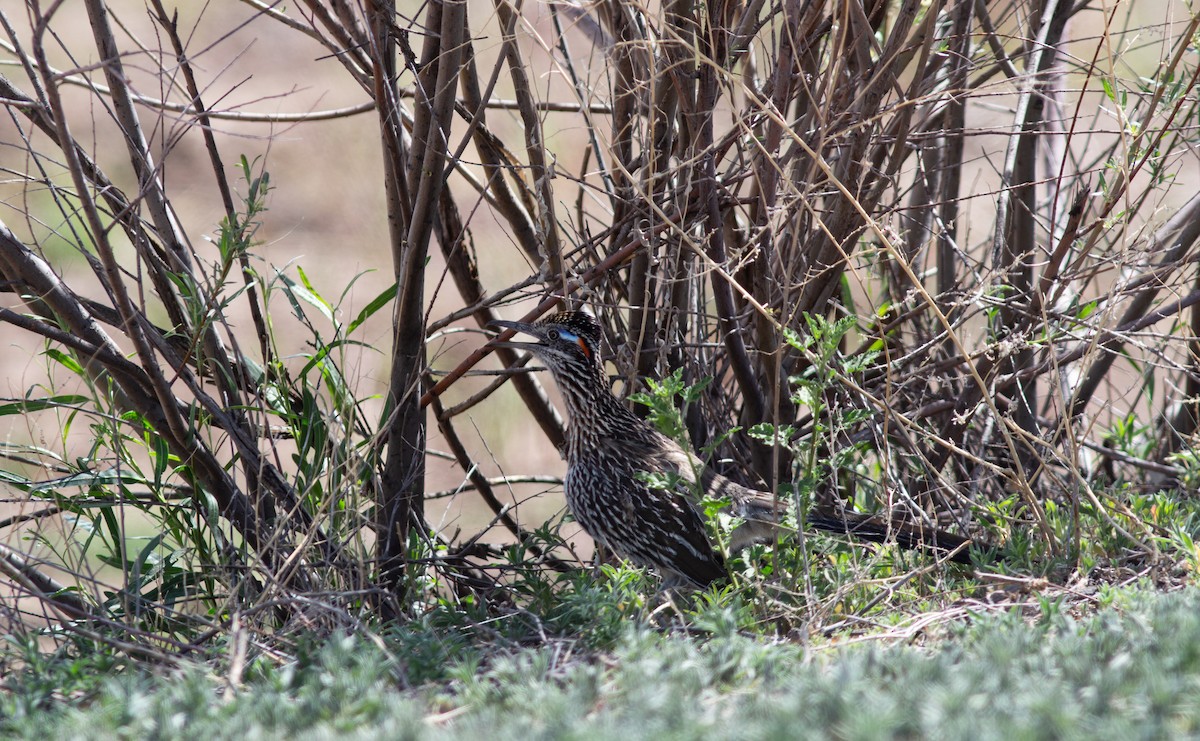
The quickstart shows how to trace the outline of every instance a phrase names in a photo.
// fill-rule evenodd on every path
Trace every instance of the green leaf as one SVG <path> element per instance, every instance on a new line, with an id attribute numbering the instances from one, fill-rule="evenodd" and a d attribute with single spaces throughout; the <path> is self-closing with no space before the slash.
<path id="1" fill-rule="evenodd" d="M 26 414 L 53 408 L 74 407 L 88 402 L 90 398 L 80 395 L 60 395 L 38 399 L 29 399 L 17 400 L 10 403 L 0 404 L 0 416 L 16 414 Z"/>
<path id="2" fill-rule="evenodd" d="M 804 351 L 812 344 L 812 337 L 809 335 L 802 335 L 788 327 L 782 327 L 783 336 L 788 345 L 797 350 Z"/>
<path id="3" fill-rule="evenodd" d="M 633 474 L 637 480 L 645 484 L 650 488 L 656 490 L 676 490 L 684 487 L 685 482 L 679 474 L 668 471 L 661 472 L 637 471 Z"/>
<path id="4" fill-rule="evenodd" d="M 30 479 L 21 476 L 9 471 L 0 470 L 0 483 L 4 483 L 12 486 L 22 491 L 28 492 L 34 484 Z"/>
<path id="5" fill-rule="evenodd" d="M 390 287 L 384 290 L 363 309 L 350 324 L 347 328 L 345 334 L 350 334 L 368 319 L 393 300 L 397 291 L 398 283 L 393 283 Z"/>
<path id="6" fill-rule="evenodd" d="M 315 308 L 332 323 L 335 323 L 332 307 L 314 291 L 301 268 L 296 268 L 304 284 L 299 283 L 284 274 L 280 276 L 289 297 L 307 303 Z M 302 312 L 294 300 L 293 305 L 299 315 Z"/>
<path id="7" fill-rule="evenodd" d="M 769 445 L 786 445 L 794 438 L 796 431 L 792 425 L 781 425 L 777 426 L 769 423 L 761 423 L 752 426 L 747 431 L 748 435 Z"/>
<path id="8" fill-rule="evenodd" d="M 77 361 L 73 355 L 53 348 L 48 348 L 44 354 L 51 359 L 55 361 L 76 375 L 84 375 L 84 370 L 81 364 Z"/>
<path id="9" fill-rule="evenodd" d="M 861 372 L 873 364 L 881 352 L 878 350 L 867 350 L 859 354 L 846 359 L 844 366 L 845 372 L 851 374 Z"/>
<path id="10" fill-rule="evenodd" d="M 39 482 L 30 487 L 29 491 L 34 494 L 68 488 L 89 488 L 98 487 L 102 488 L 122 483 L 129 484 L 144 485 L 148 483 L 143 477 L 129 473 L 127 469 L 110 468 L 100 471 L 85 471 L 54 479 Z"/>

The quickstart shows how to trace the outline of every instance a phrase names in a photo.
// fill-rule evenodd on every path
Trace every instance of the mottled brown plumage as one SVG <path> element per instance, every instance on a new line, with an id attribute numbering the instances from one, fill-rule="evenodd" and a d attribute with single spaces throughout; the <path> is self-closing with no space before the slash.
<path id="1" fill-rule="evenodd" d="M 784 508 L 771 494 L 744 487 L 705 467 L 702 461 L 635 415 L 611 393 L 600 359 L 601 328 L 592 316 L 583 312 L 562 312 L 534 324 L 500 321 L 492 324 L 532 336 L 537 342 L 493 341 L 494 345 L 528 350 L 546 365 L 556 380 L 568 412 L 566 499 L 573 516 L 590 536 L 620 556 L 660 572 L 667 588 L 684 584 L 707 585 L 727 575 L 722 557 L 713 549 L 697 506 L 699 491 L 713 498 L 727 498 L 732 504 L 732 513 L 745 522 L 733 534 L 731 548 L 736 550 L 753 542 L 771 537 Z M 900 545 L 914 547 L 928 540 L 936 547 L 951 549 L 966 541 L 940 532 L 930 539 L 912 526 L 888 527 L 862 515 L 812 515 L 805 519 L 812 527 L 854 534 L 877 541 L 893 536 Z M 674 488 L 653 488 L 644 481 L 645 473 L 672 474 L 678 483 Z"/>

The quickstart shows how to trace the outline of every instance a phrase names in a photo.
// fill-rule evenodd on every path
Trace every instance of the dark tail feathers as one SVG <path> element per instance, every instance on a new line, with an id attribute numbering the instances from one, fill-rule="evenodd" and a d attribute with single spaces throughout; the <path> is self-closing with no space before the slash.
<path id="1" fill-rule="evenodd" d="M 885 543 L 893 542 L 906 549 L 931 549 L 951 554 L 950 559 L 958 563 L 971 564 L 970 554 L 967 546 L 971 543 L 970 539 L 933 528 L 910 522 L 890 521 L 879 517 L 847 512 L 838 514 L 813 511 L 804 520 L 812 528 L 844 534 L 874 542 Z"/>

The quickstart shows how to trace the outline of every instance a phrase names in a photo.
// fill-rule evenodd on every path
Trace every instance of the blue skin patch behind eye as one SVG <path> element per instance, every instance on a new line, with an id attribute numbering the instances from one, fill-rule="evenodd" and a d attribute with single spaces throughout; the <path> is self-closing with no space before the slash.
<path id="1" fill-rule="evenodd" d="M 576 344 L 590 361 L 592 356 L 592 352 L 587 343 L 578 335 L 569 331 L 559 329 L 557 331 L 558 335 L 557 339 Z"/>

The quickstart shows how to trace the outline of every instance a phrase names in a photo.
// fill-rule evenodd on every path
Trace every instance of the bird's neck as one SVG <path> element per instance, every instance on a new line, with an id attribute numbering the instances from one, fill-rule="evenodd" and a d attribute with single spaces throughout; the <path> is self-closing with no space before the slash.
<path id="1" fill-rule="evenodd" d="M 566 407 L 570 425 L 568 432 L 570 445 L 593 445 L 597 438 L 639 432 L 645 423 L 629 410 L 611 391 L 601 369 L 597 368 L 590 373 L 586 383 L 582 383 L 580 378 L 565 378 L 556 374 L 556 380 Z"/>

